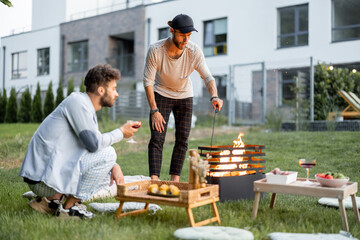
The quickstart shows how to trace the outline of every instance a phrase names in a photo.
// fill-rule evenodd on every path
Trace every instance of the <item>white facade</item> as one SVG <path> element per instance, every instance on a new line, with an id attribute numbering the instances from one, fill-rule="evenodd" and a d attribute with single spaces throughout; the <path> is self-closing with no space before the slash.
<path id="1" fill-rule="evenodd" d="M 59 25 L 41 30 L 24 33 L 2 38 L 2 51 L 5 46 L 5 82 L 3 78 L 3 58 L 4 50 L 2 54 L 0 62 L 1 70 L 1 88 L 5 88 L 9 94 L 11 88 L 15 87 L 16 91 L 24 91 L 26 87 L 29 87 L 33 95 L 36 90 L 37 82 L 39 82 L 42 91 L 46 91 L 51 80 L 53 83 L 53 90 L 56 91 L 59 80 L 59 69 L 60 37 L 59 39 L 60 29 Z M 12 78 L 12 54 L 17 53 L 18 52 L 26 52 L 26 67 L 27 73 L 25 77 L 21 78 Z M 42 49 L 45 48 L 50 48 L 50 71 L 48 75 L 37 76 L 37 59 L 38 49 Z"/>
<path id="2" fill-rule="evenodd" d="M 207 57 L 206 60 L 211 72 L 215 76 L 230 75 L 230 66 L 253 63 L 264 63 L 267 70 L 289 68 L 306 67 L 310 66 L 310 57 L 314 58 L 314 65 L 318 62 L 325 62 L 329 64 L 342 64 L 360 62 L 360 40 L 337 42 L 332 42 L 331 33 L 332 23 L 332 0 L 313 1 L 299 0 L 257 0 L 253 1 L 239 0 L 177 0 L 148 5 L 146 9 L 145 42 L 147 47 L 158 40 L 158 30 L 167 26 L 167 22 L 180 13 L 188 14 L 194 19 L 195 28 L 199 31 L 192 33 L 191 40 L 203 48 L 204 34 L 204 21 L 227 18 L 227 54 Z M 9 90 L 13 86 L 19 89 L 26 85 L 33 86 L 39 81 L 44 91 L 51 79 L 55 89 L 59 80 L 60 66 L 60 43 L 59 24 L 82 16 L 81 11 L 83 11 L 83 17 L 100 14 L 104 11 L 116 10 L 125 1 L 115 0 L 106 0 L 102 1 L 94 0 L 69 1 L 65 0 L 60 1 L 33 0 L 33 30 L 26 33 L 3 37 L 1 44 L 1 53 L 5 49 L 5 78 L 3 78 L 3 54 L 1 54 L 0 65 L 0 86 Z M 308 4 L 308 30 L 309 36 L 308 45 L 295 47 L 277 48 L 278 16 L 278 8 L 292 6 L 301 4 Z M 235 68 L 232 73 L 236 100 L 247 102 L 252 102 L 252 72 L 261 70 L 261 64 L 256 64 Z M 27 50 L 27 77 L 23 79 L 11 79 L 11 53 Z M 46 76 L 36 76 L 37 49 L 50 46 L 50 74 Z M 204 85 L 198 73 L 194 72 L 191 76 L 193 83 L 195 96 L 201 96 Z M 138 89 L 142 89 L 142 85 L 139 81 Z"/>
<path id="3" fill-rule="evenodd" d="M 32 31 L 49 27 L 58 26 L 58 25 L 66 20 L 66 1 L 64 0 L 51 1 L 45 0 L 32 0 Z"/>
<path id="4" fill-rule="evenodd" d="M 166 27 L 169 20 L 180 13 L 187 14 L 193 18 L 195 27 L 199 32 L 192 32 L 191 40 L 203 48 L 204 21 L 227 17 L 227 55 L 207 57 L 206 60 L 213 75 L 220 75 L 229 74 L 229 65 L 264 62 L 267 69 L 303 67 L 310 66 L 310 57 L 314 58 L 314 65 L 318 62 L 325 62 L 329 64 L 342 64 L 360 61 L 360 40 L 332 43 L 331 37 L 332 5 L 332 0 L 313 1 L 297 0 L 264 0 L 250 1 L 228 0 L 223 1 L 215 0 L 182 0 L 147 6 L 146 17 L 151 19 L 148 36 L 151 44 L 158 40 L 158 29 Z M 309 4 L 309 44 L 304 46 L 277 49 L 277 35 L 278 27 L 277 8 L 292 6 L 302 4 Z M 233 80 L 236 89 L 235 96 L 239 101 L 252 102 L 252 88 L 251 71 L 260 69 L 261 65 L 257 64 L 234 69 Z M 194 72 L 191 76 L 196 96 L 201 94 L 203 84 L 198 74 Z"/>

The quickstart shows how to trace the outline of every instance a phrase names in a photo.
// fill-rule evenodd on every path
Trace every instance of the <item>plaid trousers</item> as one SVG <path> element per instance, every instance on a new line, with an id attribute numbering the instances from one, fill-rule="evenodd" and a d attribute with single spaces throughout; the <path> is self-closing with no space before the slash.
<path id="1" fill-rule="evenodd" d="M 161 133 L 152 129 L 152 125 L 151 114 L 149 118 L 151 137 L 148 147 L 149 174 L 160 176 L 163 146 L 165 139 L 167 129 L 167 125 L 171 111 L 172 111 L 175 119 L 175 145 L 174 145 L 169 173 L 171 175 L 176 175 L 180 176 L 188 147 L 188 138 L 190 133 L 192 116 L 193 102 L 193 98 L 177 99 L 166 98 L 155 92 L 155 99 L 157 106 L 165 121 L 165 130 Z"/>
<path id="2" fill-rule="evenodd" d="M 90 199 L 96 192 L 110 184 L 110 172 L 115 163 L 117 158 L 116 153 L 114 148 L 110 146 L 98 151 L 93 153 L 89 152 L 87 153 L 81 158 L 80 163 L 81 176 L 77 192 L 74 196 L 75 197 L 84 201 Z M 37 195 L 43 197 L 49 197 L 55 195 L 57 191 L 42 182 L 35 184 L 28 184 L 31 190 Z"/>

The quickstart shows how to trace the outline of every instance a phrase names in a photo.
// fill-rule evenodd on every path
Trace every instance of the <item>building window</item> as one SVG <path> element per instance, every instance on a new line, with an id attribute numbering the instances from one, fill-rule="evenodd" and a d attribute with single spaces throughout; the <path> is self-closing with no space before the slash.
<path id="1" fill-rule="evenodd" d="M 226 95 L 227 89 L 227 75 L 220 75 L 216 76 L 217 75 L 213 76 L 216 82 L 217 89 L 218 93 L 218 96 L 223 99 L 226 99 L 227 97 L 227 93 Z M 206 86 L 203 86 L 202 92 L 202 96 L 208 98 L 210 98 L 210 96 L 207 90 Z"/>
<path id="2" fill-rule="evenodd" d="M 158 37 L 159 41 L 160 39 L 164 39 L 169 37 L 171 36 L 170 29 L 171 28 L 167 27 L 165 28 L 160 28 L 158 31 L 159 35 L 159 39 Z"/>
<path id="3" fill-rule="evenodd" d="M 88 41 L 82 41 L 80 42 L 71 43 L 69 44 L 68 53 L 68 72 L 82 71 L 86 71 L 88 67 Z"/>
<path id="4" fill-rule="evenodd" d="M 304 5 L 301 5 L 289 7 L 281 8 L 278 9 L 278 48 L 292 47 L 297 46 L 301 46 L 308 45 L 308 4 Z"/>
<path id="5" fill-rule="evenodd" d="M 49 48 L 45 48 L 41 49 L 38 49 L 37 54 L 37 74 L 38 76 L 43 75 L 49 75 L 50 69 L 49 65 L 50 61 L 50 53 Z"/>
<path id="6" fill-rule="evenodd" d="M 12 79 L 24 78 L 27 77 L 27 52 L 25 51 L 21 52 L 17 52 L 12 54 Z"/>
<path id="7" fill-rule="evenodd" d="M 281 88 L 279 93 L 279 101 L 280 105 L 291 105 L 292 101 L 296 99 L 296 95 L 299 94 L 301 98 L 305 99 L 309 97 L 309 84 L 310 80 L 309 69 L 304 68 L 302 69 L 291 69 L 281 70 L 279 75 L 280 79 L 280 84 Z"/>
<path id="8" fill-rule="evenodd" d="M 333 0 L 332 5 L 332 42 L 360 39 L 360 0 L 345 0 L 347 1 L 339 0 Z"/>
<path id="9" fill-rule="evenodd" d="M 222 18 L 224 19 L 220 19 L 209 21 L 204 22 L 204 55 L 206 56 L 210 56 L 223 55 L 227 54 L 227 18 Z"/>

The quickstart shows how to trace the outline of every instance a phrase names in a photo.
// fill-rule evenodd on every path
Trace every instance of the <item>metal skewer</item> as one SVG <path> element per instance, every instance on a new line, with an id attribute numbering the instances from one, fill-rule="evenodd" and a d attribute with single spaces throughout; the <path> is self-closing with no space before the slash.
<path id="1" fill-rule="evenodd" d="M 211 143 L 211 147 L 210 152 L 211 152 L 213 140 L 214 130 L 215 122 L 216 118 L 216 114 L 220 111 L 216 108 L 215 112 L 214 113 L 214 117 L 212 130 Z"/>

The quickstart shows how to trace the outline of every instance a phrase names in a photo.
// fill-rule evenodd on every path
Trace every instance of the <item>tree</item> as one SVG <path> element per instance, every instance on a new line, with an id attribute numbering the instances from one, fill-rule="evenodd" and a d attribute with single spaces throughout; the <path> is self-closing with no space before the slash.
<path id="1" fill-rule="evenodd" d="M 74 77 L 71 77 L 68 82 L 67 91 L 67 96 L 69 96 L 73 91 L 74 93 Z"/>
<path id="2" fill-rule="evenodd" d="M 6 110 L 7 100 L 6 89 L 4 88 L 1 95 L 1 91 L 0 94 L 0 123 L 3 123 L 5 119 Z"/>
<path id="3" fill-rule="evenodd" d="M 54 106 L 54 96 L 52 88 L 52 80 L 49 84 L 46 94 L 44 105 L 44 109 L 43 111 L 44 115 L 43 117 L 45 118 L 53 111 L 55 107 Z"/>
<path id="4" fill-rule="evenodd" d="M 27 88 L 22 95 L 20 103 L 20 106 L 17 117 L 18 122 L 28 123 L 31 119 L 31 103 L 32 99 L 31 98 L 31 94 L 29 88 Z"/>
<path id="5" fill-rule="evenodd" d="M 0 0 L 0 2 L 9 7 L 13 7 L 12 3 L 10 2 L 12 1 L 6 0 Z"/>
<path id="6" fill-rule="evenodd" d="M 16 91 L 14 87 L 12 87 L 11 90 L 9 99 L 7 104 L 5 118 L 5 122 L 10 123 L 16 123 L 17 121 L 17 106 Z"/>
<path id="7" fill-rule="evenodd" d="M 86 90 L 86 88 L 84 84 L 84 78 L 82 78 L 80 86 L 80 92 L 85 92 Z"/>
<path id="8" fill-rule="evenodd" d="M 347 106 L 347 104 L 344 100 L 338 93 L 339 90 L 349 91 L 353 92 L 358 96 L 360 93 L 360 72 L 353 72 L 346 68 L 331 68 L 327 67 L 326 63 L 320 63 L 315 66 L 314 81 L 314 106 L 315 120 L 322 120 L 327 119 L 329 112 L 339 112 Z"/>
<path id="9" fill-rule="evenodd" d="M 54 107 L 56 107 L 64 100 L 64 96 L 63 89 L 62 80 L 60 80 L 59 83 L 57 90 L 56 103 L 55 101 L 56 106 Z"/>
<path id="10" fill-rule="evenodd" d="M 33 101 L 32 106 L 31 117 L 31 121 L 34 122 L 41 122 L 43 118 L 42 107 L 41 96 L 41 92 L 39 83 L 38 81 L 36 92 Z"/>

